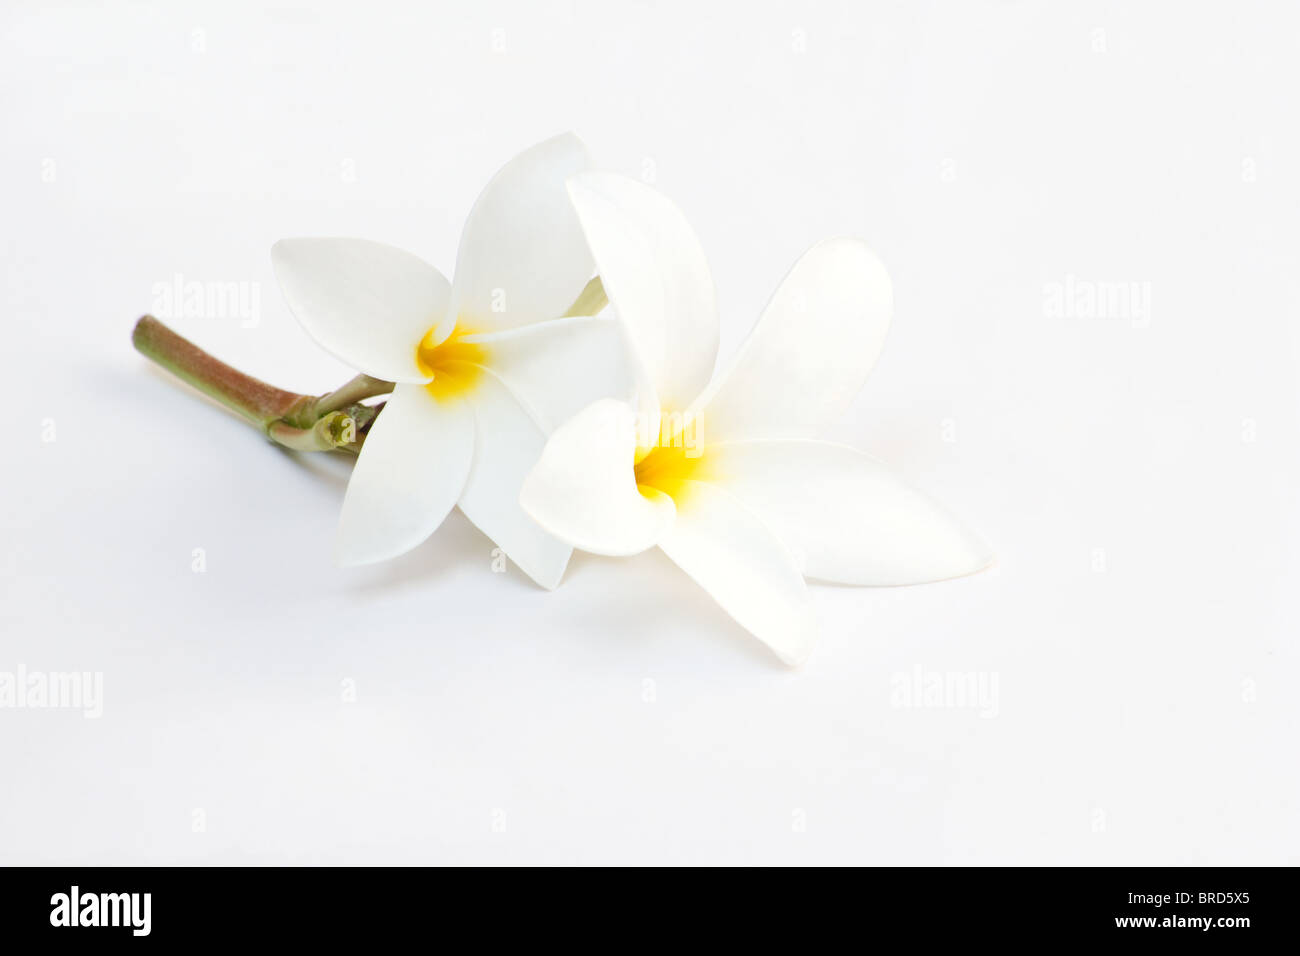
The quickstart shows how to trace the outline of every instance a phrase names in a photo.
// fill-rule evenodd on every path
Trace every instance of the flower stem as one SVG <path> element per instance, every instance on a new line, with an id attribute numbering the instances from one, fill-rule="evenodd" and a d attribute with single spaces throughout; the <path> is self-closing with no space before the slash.
<path id="1" fill-rule="evenodd" d="M 595 316 L 607 306 L 609 301 L 600 276 L 596 276 L 588 283 L 568 310 L 565 316 Z"/>
<path id="2" fill-rule="evenodd" d="M 335 391 L 319 397 L 285 391 L 246 374 L 216 359 L 148 314 L 137 322 L 131 338 L 137 351 L 245 419 L 276 442 L 291 449 L 314 451 L 336 450 L 360 451 L 366 434 L 382 406 L 361 405 L 362 399 L 391 392 L 394 385 L 361 374 Z"/>
<path id="3" fill-rule="evenodd" d="M 394 383 L 374 378 L 365 374 L 360 374 L 338 389 L 314 400 L 311 407 L 309 417 L 314 419 L 333 411 L 358 403 L 367 398 L 391 393 L 394 389 Z"/>

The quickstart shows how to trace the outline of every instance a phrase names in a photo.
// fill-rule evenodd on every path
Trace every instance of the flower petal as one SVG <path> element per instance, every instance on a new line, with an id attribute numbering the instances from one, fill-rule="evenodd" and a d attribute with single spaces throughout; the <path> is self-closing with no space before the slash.
<path id="1" fill-rule="evenodd" d="M 450 285 L 437 269 L 410 253 L 381 243 L 358 239 L 300 238 L 280 240 L 271 249 L 273 270 L 292 313 L 318 345 L 361 372 L 388 381 L 413 383 L 429 381 L 416 364 L 416 348 L 425 334 L 445 317 Z"/>
<path id="2" fill-rule="evenodd" d="M 809 437 L 831 419 L 846 410 L 863 385 L 881 349 L 892 314 L 892 286 L 885 268 L 861 240 L 838 238 L 820 242 L 803 255 L 784 279 L 738 353 L 698 403 L 700 424 L 708 441 L 772 438 Z"/>
<path id="3" fill-rule="evenodd" d="M 781 440 L 726 443 L 709 446 L 704 453 L 710 480 L 724 488 L 762 518 L 800 560 L 804 574 L 822 580 L 855 585 L 903 585 L 947 579 L 979 571 L 993 562 L 992 552 L 949 513 L 870 456 L 848 446 L 819 441 Z"/>
<path id="4" fill-rule="evenodd" d="M 475 202 L 462 233 L 447 322 L 439 327 L 435 340 L 445 339 L 457 322 L 476 331 L 498 330 L 563 316 L 594 273 L 593 262 L 565 189 L 566 178 L 592 166 L 585 145 L 570 132 L 544 141 L 511 160 L 491 180 Z"/>
<path id="5" fill-rule="evenodd" d="M 632 407 L 616 400 L 606 399 L 596 402 L 559 427 L 548 440 L 540 458 L 523 485 L 519 500 L 523 509 L 552 534 L 583 550 L 604 555 L 631 555 L 645 550 L 657 543 L 673 522 L 674 506 L 669 496 L 651 490 L 644 495 L 637 487 L 634 466 L 637 436 Z"/>
<path id="6" fill-rule="evenodd" d="M 718 321 L 713 280 L 700 242 L 679 209 L 662 194 L 634 180 L 603 172 L 590 172 L 570 180 L 569 189 L 609 299 L 628 332 L 646 378 L 662 408 L 683 412 L 706 385 L 715 365 L 718 342 Z"/>
<path id="7" fill-rule="evenodd" d="M 435 531 L 459 498 L 468 476 L 474 448 L 474 422 L 472 409 L 462 401 L 439 402 L 422 385 L 398 385 L 373 423 L 352 474 L 344 500 L 337 542 L 338 561 L 344 565 L 366 564 L 395 557 L 417 546 Z"/>
<path id="8" fill-rule="evenodd" d="M 617 321 L 611 317 L 570 317 L 532 324 L 518 329 L 464 337 L 463 342 L 484 345 L 487 364 L 525 404 L 548 433 L 597 399 L 608 397 L 630 399 L 634 391 L 626 340 Z"/>
<path id="9" fill-rule="evenodd" d="M 473 466 L 458 505 L 468 518 L 503 550 L 505 554 L 538 584 L 550 590 L 560 584 L 572 547 L 547 533 L 520 508 L 519 493 L 525 478 L 540 456 L 545 442 L 545 433 L 505 385 L 486 369 L 468 399 L 474 410 L 477 426 Z"/>
<path id="10" fill-rule="evenodd" d="M 804 581 L 790 552 L 753 512 L 722 488 L 705 482 L 687 481 L 682 494 L 676 499 L 677 515 L 671 529 L 659 546 L 721 605 L 734 619 L 771 648 L 786 664 L 797 665 L 805 661 L 815 642 L 817 629 Z"/>

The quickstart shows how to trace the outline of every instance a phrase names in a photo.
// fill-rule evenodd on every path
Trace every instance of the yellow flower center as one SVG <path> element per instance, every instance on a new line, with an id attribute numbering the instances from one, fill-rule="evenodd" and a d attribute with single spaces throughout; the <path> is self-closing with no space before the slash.
<path id="1" fill-rule="evenodd" d="M 417 345 L 416 362 L 421 372 L 433 379 L 425 387 L 439 401 L 462 397 L 473 389 L 481 379 L 488 359 L 488 349 L 481 344 L 463 340 L 474 334 L 473 330 L 458 325 L 447 339 L 436 345 L 432 344 L 433 329 Z"/>
<path id="2" fill-rule="evenodd" d="M 639 490 L 648 496 L 650 490 L 661 492 L 676 500 L 680 499 L 690 486 L 687 482 L 710 480 L 711 471 L 699 438 L 698 421 L 682 422 L 682 416 L 664 412 L 657 444 L 647 448 L 640 448 L 636 453 L 634 471 Z"/>

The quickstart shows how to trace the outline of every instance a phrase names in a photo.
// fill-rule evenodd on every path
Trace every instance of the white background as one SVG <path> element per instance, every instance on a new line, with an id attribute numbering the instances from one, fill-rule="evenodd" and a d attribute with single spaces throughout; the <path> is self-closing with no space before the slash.
<path id="1" fill-rule="evenodd" d="M 1289 3 L 602 3 L 6 4 L 0 19 L 0 235 L 6 436 L 0 449 L 0 670 L 102 671 L 103 718 L 66 710 L 0 710 L 0 861 L 11 863 L 594 863 L 1276 863 L 1297 861 L 1298 402 L 1300 22 Z M 423 548 L 385 566 L 337 571 L 329 553 L 349 461 L 288 454 L 149 366 L 128 344 L 132 323 L 173 280 L 256 283 L 262 299 L 254 328 L 229 314 L 172 320 L 175 328 L 238 367 L 298 391 L 327 391 L 350 374 L 301 333 L 275 288 L 267 250 L 284 235 L 356 235 L 404 246 L 450 272 L 462 221 L 485 179 L 517 151 L 566 128 L 578 131 L 605 167 L 652 180 L 687 211 L 713 260 L 729 355 L 795 257 L 827 234 L 863 235 L 891 268 L 897 300 L 895 324 L 871 382 L 832 435 L 874 452 L 945 502 L 999 552 L 996 570 L 952 583 L 884 590 L 813 587 L 824 640 L 805 669 L 787 671 L 658 552 L 616 562 L 577 554 L 562 588 L 548 595 L 516 571 L 492 573 L 491 543 L 457 514 Z M 997 680 L 994 707 L 902 707 L 898 689 L 918 672 Z M 1146 319 L 1052 311 L 1051 292 L 1130 282 L 1151 295 Z"/>

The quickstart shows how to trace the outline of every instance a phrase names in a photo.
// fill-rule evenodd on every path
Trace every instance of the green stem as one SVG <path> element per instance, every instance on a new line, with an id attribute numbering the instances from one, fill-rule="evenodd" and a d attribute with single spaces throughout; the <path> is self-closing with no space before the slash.
<path id="1" fill-rule="evenodd" d="M 339 450 L 359 451 L 368 430 L 381 407 L 362 405 L 360 400 L 393 391 L 393 384 L 361 375 L 325 396 L 313 396 L 285 391 L 246 374 L 218 360 L 148 314 L 137 322 L 131 338 L 137 351 L 263 431 L 272 440 L 291 449 L 312 451 Z"/>
<path id="2" fill-rule="evenodd" d="M 357 404 L 365 399 L 391 393 L 395 387 L 394 383 L 374 378 L 365 374 L 359 374 L 338 389 L 314 400 L 307 415 L 308 419 L 313 421 L 328 413 Z"/>

